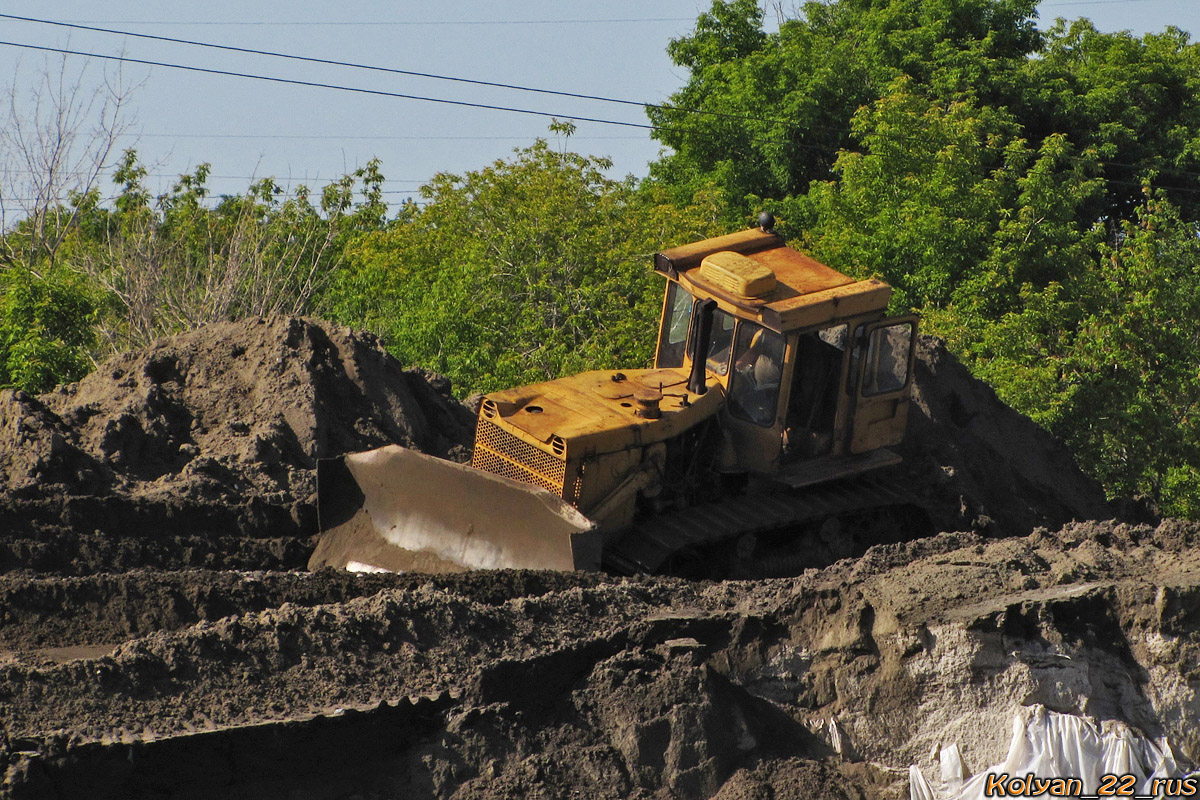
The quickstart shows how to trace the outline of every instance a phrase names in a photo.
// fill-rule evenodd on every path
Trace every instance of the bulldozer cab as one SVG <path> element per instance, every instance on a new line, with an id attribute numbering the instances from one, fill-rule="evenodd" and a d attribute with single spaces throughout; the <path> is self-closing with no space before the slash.
<path id="1" fill-rule="evenodd" d="M 689 385 L 693 392 L 714 381 L 723 387 L 726 397 L 720 416 L 724 440 L 718 466 L 724 471 L 766 474 L 796 486 L 828 479 L 833 470 L 849 474 L 900 460 L 885 448 L 901 443 L 906 427 L 917 320 L 912 316 L 886 318 L 890 287 L 878 280 L 857 281 L 785 246 L 781 238 L 768 231 L 753 230 L 658 253 L 655 269 L 667 277 L 656 356 L 656 368 L 682 368 L 698 375 L 703 361 L 703 378 Z"/>

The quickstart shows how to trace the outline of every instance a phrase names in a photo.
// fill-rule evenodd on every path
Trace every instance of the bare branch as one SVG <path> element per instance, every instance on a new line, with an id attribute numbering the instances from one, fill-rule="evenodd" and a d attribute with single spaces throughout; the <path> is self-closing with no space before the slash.
<path id="1" fill-rule="evenodd" d="M 31 269 L 52 268 L 61 245 L 88 199 L 97 189 L 119 140 L 128 132 L 127 108 L 135 87 L 127 87 L 120 71 L 105 74 L 97 81 L 89 80 L 89 64 L 72 71 L 65 55 L 56 62 L 49 58 L 33 80 L 28 80 L 18 67 L 10 85 L 4 89 L 4 108 L 0 123 L 0 232 L 3 236 L 0 257 L 8 267 L 20 262 Z"/>

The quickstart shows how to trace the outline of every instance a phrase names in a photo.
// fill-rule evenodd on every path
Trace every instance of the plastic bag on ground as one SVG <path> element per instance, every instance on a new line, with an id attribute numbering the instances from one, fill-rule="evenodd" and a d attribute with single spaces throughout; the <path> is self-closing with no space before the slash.
<path id="1" fill-rule="evenodd" d="M 956 767 L 961 770 L 962 761 L 956 745 L 950 745 L 942 750 L 940 762 L 946 792 L 937 794 L 916 765 L 910 767 L 910 800 L 984 800 L 989 782 L 994 786 L 998 778 L 1022 779 L 1031 774 L 1039 779 L 1078 778 L 1082 782 L 1083 794 L 1096 794 L 1104 775 L 1134 775 L 1137 794 L 1151 794 L 1155 779 L 1181 777 L 1181 772 L 1166 741 L 1153 742 L 1119 721 L 1108 721 L 1101 731 L 1087 718 L 1053 712 L 1039 705 L 1019 710 L 1014 716 L 1012 738 L 1005 762 L 990 767 L 957 786 L 952 778 Z"/>

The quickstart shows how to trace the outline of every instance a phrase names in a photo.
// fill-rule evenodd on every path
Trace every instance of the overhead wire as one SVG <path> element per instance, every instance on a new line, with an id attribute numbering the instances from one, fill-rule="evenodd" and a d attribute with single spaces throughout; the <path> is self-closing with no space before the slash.
<path id="1" fill-rule="evenodd" d="M 130 57 L 86 52 L 68 49 L 0 40 L 0 45 L 70 55 L 195 72 L 199 73 L 264 81 L 313 88 L 321 88 L 369 95 L 412 100 L 480 109 L 501 111 L 547 117 L 567 117 L 573 120 L 641 129 L 653 129 L 657 127 L 649 124 L 555 113 L 516 107 L 418 95 L 359 87 L 225 70 Z"/>
<path id="2" fill-rule="evenodd" d="M 0 40 L 0 46 L 5 46 L 149 66 L 154 66 L 198 73 L 240 78 L 313 88 L 320 88 L 376 96 L 428 102 L 438 104 L 539 116 L 552 119 L 563 118 L 576 122 L 585 122 L 651 131 L 671 131 L 679 129 L 668 126 L 584 116 L 568 113 L 543 111 L 510 106 L 450 99 L 290 78 L 270 76 L 145 59 L 134 58 L 129 56 L 93 53 L 63 48 Z M 752 140 L 761 143 L 772 143 L 825 152 L 828 148 L 752 134 Z M 744 121 L 773 122 L 783 124 L 781 120 L 759 119 L 743 116 L 701 111 L 695 113 L 711 113 L 717 116 L 732 116 Z"/>
<path id="3" fill-rule="evenodd" d="M 666 126 L 568 114 L 373 89 L 179 64 L 152 60 L 87 52 L 0 40 L 0 45 L 201 73 L 410 100 L 555 118 L 562 117 L 575 121 L 626 127 L 651 131 L 672 131 L 680 129 Z M 77 28 L 112 34 L 123 35 L 301 61 L 437 79 L 507 89 L 525 91 L 672 111 L 730 118 L 745 121 L 786 124 L 783 120 L 717 112 L 676 106 L 659 105 L 607 97 L 447 76 L 312 57 L 121 31 L 114 29 L 86 27 L 75 23 L 66 23 L 1 13 L 0 18 Z M 835 155 L 841 150 L 830 146 L 813 145 L 751 134 L 751 140 L 758 143 L 780 144 Z M 1200 177 L 1200 174 L 1164 166 L 1160 171 L 1179 175 Z M 1099 165 L 1132 168 L 1137 166 L 1113 162 L 1098 161 Z M 382 137 L 289 137 L 269 136 L 264 138 L 386 138 Z M 453 137 L 386 137 L 391 138 L 457 138 Z M 203 138 L 196 134 L 181 134 L 180 137 Z M 482 138 L 522 138 L 518 137 L 477 137 Z M 1177 186 L 1178 191 L 1193 191 Z M 901 137 L 916 140 L 920 137 Z"/>
<path id="4" fill-rule="evenodd" d="M 355 69 L 510 90 L 663 110 L 669 110 L 749 121 L 783 124 L 783 120 L 699 109 L 670 106 L 626 99 L 513 84 L 373 65 L 251 48 L 134 32 L 108 28 L 1 13 L 0 18 L 136 38 L 239 53 L 271 57 L 294 61 Z"/>
<path id="5" fill-rule="evenodd" d="M 273 21 L 259 20 L 255 21 L 159 20 L 75 20 L 76 24 L 186 25 L 191 26 L 350 26 L 358 27 L 399 26 L 484 26 L 493 25 L 594 24 L 653 23 L 670 22 L 694 22 L 694 17 L 675 18 L 623 18 L 601 19 L 542 19 L 520 20 L 393 20 L 363 21 Z"/>
<path id="6" fill-rule="evenodd" d="M 409 70 L 251 48 L 247 48 L 210 42 L 134 32 L 70 22 L 0 13 L 0 17 L 20 21 L 186 45 L 312 63 L 439 80 L 511 90 L 529 92 L 670 111 L 721 117 L 745 121 L 787 124 L 785 120 L 678 106 L 651 103 L 612 97 L 550 89 Z M 1074 0 L 1070 2 L 1044 5 L 1067 5 L 1103 2 L 1144 2 L 1144 0 Z"/>
<path id="7" fill-rule="evenodd" d="M 744 121 L 786 125 L 785 120 L 677 106 L 671 106 L 596 95 L 533 87 L 372 65 L 171 37 L 161 36 L 45 19 L 0 13 L 0 18 L 187 45 L 298 61 L 490 87 L 641 107 L 667 111 L 718 117 Z M 379 94 L 387 96 L 554 117 L 562 116 L 573 120 L 632 127 L 647 130 L 676 130 L 675 128 L 542 112 L 516 108 L 370 90 L 327 84 L 230 72 L 149 61 L 150 65 L 209 72 L 240 77 Z M 834 148 L 762 137 L 754 134 L 754 142 L 784 144 L 830 154 L 837 154 Z M 1086 2 L 1140 2 L 1144 0 L 1086 0 Z M 1196 173 L 1167 168 L 1173 174 L 1200 176 Z M 1115 162 L 1098 162 L 1109 166 L 1133 167 Z M 148 63 L 143 61 L 120 57 L 132 63 Z M 1069 4 L 1084 4 L 1084 0 L 1072 0 Z M 118 57 L 76 53 L 104 58 Z M 916 140 L 920 137 L 905 137 Z"/>
<path id="8" fill-rule="evenodd" d="M 459 141 L 528 141 L 529 135 L 489 136 L 443 136 L 423 135 L 419 136 L 383 134 L 365 135 L 295 134 L 221 134 L 199 133 L 139 133 L 140 138 L 174 138 L 225 139 L 313 140 L 387 140 L 442 141 L 446 140 Z M 571 139 L 607 141 L 611 140 L 642 140 L 640 136 L 594 136 L 573 134 Z"/>

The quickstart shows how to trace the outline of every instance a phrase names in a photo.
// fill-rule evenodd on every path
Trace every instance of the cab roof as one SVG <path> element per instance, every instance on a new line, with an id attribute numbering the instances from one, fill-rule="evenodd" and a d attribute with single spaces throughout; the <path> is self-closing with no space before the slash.
<path id="1" fill-rule="evenodd" d="M 680 283 L 697 296 L 710 297 L 739 317 L 753 320 L 781 332 L 810 327 L 886 309 L 892 287 L 878 279 L 856 280 L 788 246 L 778 234 L 760 229 L 752 229 L 686 245 L 656 253 L 655 270 Z M 754 285 L 771 287 L 755 296 L 745 296 L 730 287 L 734 281 L 715 280 L 720 271 L 713 269 L 712 263 L 723 263 L 718 258 L 703 267 L 709 256 L 726 252 L 736 253 L 748 262 L 760 272 L 767 269 L 775 277 L 773 282 L 754 281 Z"/>

